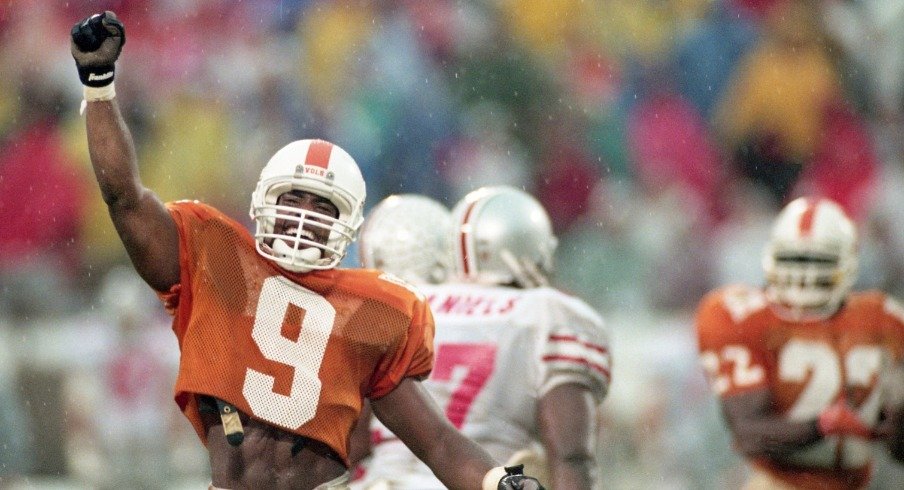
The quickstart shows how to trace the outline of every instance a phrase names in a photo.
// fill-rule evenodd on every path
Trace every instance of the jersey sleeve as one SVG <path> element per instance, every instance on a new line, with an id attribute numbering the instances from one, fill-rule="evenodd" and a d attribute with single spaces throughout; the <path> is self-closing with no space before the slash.
<path id="1" fill-rule="evenodd" d="M 166 203 L 167 208 L 176 225 L 179 239 L 180 282 L 172 286 L 169 291 L 157 291 L 156 293 L 170 315 L 178 317 L 179 307 L 190 303 L 190 285 L 195 272 L 195 262 L 192 251 L 192 242 L 193 235 L 190 230 L 205 220 L 215 216 L 218 212 L 212 208 L 197 201 L 184 200 Z M 178 321 L 173 325 L 179 325 Z"/>
<path id="2" fill-rule="evenodd" d="M 553 296 L 547 309 L 545 325 L 539 331 L 539 350 L 540 372 L 538 395 L 541 397 L 557 386 L 567 383 L 577 383 L 587 387 L 599 403 L 606 395 L 611 379 L 611 370 L 610 337 L 602 318 L 587 305 L 577 304 L 577 300 L 570 298 L 566 300 Z"/>
<path id="3" fill-rule="evenodd" d="M 720 396 L 724 397 L 766 387 L 768 383 L 766 369 L 766 354 L 757 341 L 755 333 L 746 322 L 736 322 L 724 304 L 732 299 L 725 299 L 726 291 L 717 291 L 706 296 L 699 305 L 695 317 L 695 322 L 700 360 L 712 390 Z"/>
<path id="4" fill-rule="evenodd" d="M 434 321 L 430 310 L 425 301 L 418 299 L 413 309 L 412 320 L 405 339 L 400 348 L 390 357 L 387 367 L 378 370 L 376 380 L 368 396 L 375 399 L 384 396 L 393 390 L 403 379 L 410 377 L 420 380 L 426 379 L 432 370 L 434 359 L 434 351 L 433 342 L 435 330 Z"/>

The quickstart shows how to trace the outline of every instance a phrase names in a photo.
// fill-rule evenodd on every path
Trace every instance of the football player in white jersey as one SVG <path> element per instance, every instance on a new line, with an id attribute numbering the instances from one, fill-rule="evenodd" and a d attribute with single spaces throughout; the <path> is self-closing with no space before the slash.
<path id="1" fill-rule="evenodd" d="M 447 207 L 434 199 L 418 194 L 396 194 L 385 198 L 369 212 L 362 227 L 358 242 L 358 258 L 362 267 L 368 269 L 380 269 L 393 275 L 411 285 L 438 284 L 448 279 L 452 265 L 450 240 L 451 214 Z M 386 431 L 385 427 L 372 417 L 370 408 L 368 404 L 363 407 L 361 415 L 350 440 L 350 459 L 356 467 L 352 489 L 379 488 L 369 471 L 372 433 L 377 441 Z M 416 475 L 408 479 L 412 486 L 416 484 Z M 429 473 L 429 484 L 434 484 L 434 477 Z M 402 445 L 406 457 L 411 453 Z"/>
<path id="2" fill-rule="evenodd" d="M 451 232 L 446 235 L 453 259 L 454 279 L 441 285 L 428 276 L 405 274 L 429 300 L 437 326 L 435 341 L 436 365 L 425 386 L 452 423 L 496 458 L 509 464 L 522 464 L 549 489 L 589 489 L 599 486 L 596 458 L 597 411 L 610 383 L 609 333 L 597 312 L 580 300 L 547 286 L 556 244 L 548 216 L 541 204 L 525 192 L 509 187 L 487 187 L 470 193 L 453 208 Z M 365 478 L 352 488 L 431 489 L 444 487 L 392 433 L 377 423 L 373 424 L 372 454 Z M 376 265 L 365 257 L 381 255 L 370 247 L 384 247 L 401 256 L 390 235 L 378 241 L 370 240 L 365 228 L 361 250 L 364 266 Z M 412 225 L 421 230 L 435 227 L 422 219 L 413 219 Z M 384 263 L 387 271 L 403 274 L 412 267 L 395 269 Z M 424 239 L 420 245 L 425 249 L 438 242 Z M 409 235 L 400 231 L 394 235 L 400 239 Z"/>

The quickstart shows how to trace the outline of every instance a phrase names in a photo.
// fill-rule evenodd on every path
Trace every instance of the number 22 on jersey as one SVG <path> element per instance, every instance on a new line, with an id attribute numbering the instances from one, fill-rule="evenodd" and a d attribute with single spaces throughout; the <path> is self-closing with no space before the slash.
<path id="1" fill-rule="evenodd" d="M 838 397 L 846 387 L 860 387 L 868 389 L 875 386 L 883 361 L 883 351 L 876 345 L 858 345 L 842 354 L 823 341 L 792 339 L 782 346 L 777 359 L 777 379 L 781 382 L 806 384 L 786 414 L 790 420 L 804 420 L 815 417 Z M 742 345 L 726 345 L 718 353 L 712 350 L 703 352 L 700 358 L 714 391 L 721 395 L 727 393 L 733 388 L 741 388 L 758 384 L 764 380 L 765 372 L 763 367 L 752 363 L 750 349 Z M 862 418 L 871 423 L 877 420 L 880 407 L 879 389 L 872 389 L 867 399 L 861 404 L 859 411 Z M 727 373 L 722 370 L 723 363 L 731 366 Z"/>

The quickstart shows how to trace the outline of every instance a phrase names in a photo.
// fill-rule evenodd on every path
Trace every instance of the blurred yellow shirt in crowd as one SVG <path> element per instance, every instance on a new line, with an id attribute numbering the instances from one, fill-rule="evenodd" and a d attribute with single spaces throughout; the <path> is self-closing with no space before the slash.
<path id="1" fill-rule="evenodd" d="M 796 2 L 780 3 L 770 11 L 765 24 L 764 37 L 757 47 L 743 59 L 716 112 L 716 127 L 730 147 L 755 134 L 769 134 L 777 137 L 782 149 L 789 157 L 805 163 L 812 157 L 821 133 L 824 112 L 829 103 L 841 96 L 841 83 L 818 26 L 815 22 L 818 14 L 810 6 Z"/>
<path id="2" fill-rule="evenodd" d="M 356 74 L 355 68 L 365 59 L 367 46 L 372 29 L 380 27 L 377 12 L 364 2 L 323 2 L 316 8 L 310 9 L 300 18 L 298 31 L 302 45 L 304 57 L 298 60 L 298 79 L 309 91 L 310 101 L 320 113 L 327 113 L 335 109 L 340 100 L 349 96 L 348 90 L 352 87 Z"/>
<path id="3" fill-rule="evenodd" d="M 248 206 L 255 182 L 233 182 L 235 159 L 231 157 L 235 152 L 229 120 L 222 103 L 194 95 L 182 93 L 173 95 L 159 110 L 147 138 L 136 138 L 137 144 L 146 141 L 137 148 L 140 169 L 145 186 L 152 190 L 164 201 L 184 199 L 198 199 L 233 213 Z M 96 186 L 92 186 L 84 215 L 81 232 L 86 263 L 103 269 L 126 258 L 125 251 L 113 226 L 106 207 Z M 76 161 L 81 162 L 87 179 L 93 179 L 83 118 L 76 116 L 65 122 L 66 151 Z M 250 162 L 252 166 L 260 162 Z"/>
<path id="4" fill-rule="evenodd" d="M 569 54 L 568 47 L 576 40 L 590 40 L 608 52 L 629 53 L 651 60 L 663 55 L 673 46 L 679 31 L 695 19 L 702 18 L 712 0 L 605 0 L 601 2 L 590 2 L 579 0 L 504 0 L 501 4 L 502 12 L 500 22 L 507 22 L 513 37 L 520 40 L 534 55 L 554 62 Z"/>

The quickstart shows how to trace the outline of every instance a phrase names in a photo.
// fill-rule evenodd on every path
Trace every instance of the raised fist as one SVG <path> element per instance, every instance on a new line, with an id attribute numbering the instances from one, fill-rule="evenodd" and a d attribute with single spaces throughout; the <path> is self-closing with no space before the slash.
<path id="1" fill-rule="evenodd" d="M 93 15 L 75 24 L 71 31 L 71 53 L 76 62 L 80 79 L 84 85 L 92 87 L 101 87 L 113 83 L 115 62 L 119 56 L 125 41 L 125 31 L 124 26 L 110 10 L 103 13 Z"/>
<path id="2" fill-rule="evenodd" d="M 502 477 L 498 484 L 498 490 L 545 490 L 537 479 L 523 475 L 523 465 L 505 466 L 506 476 Z"/>
<path id="3" fill-rule="evenodd" d="M 847 403 L 842 399 L 840 399 L 828 407 L 819 415 L 817 422 L 819 430 L 822 435 L 836 435 L 855 436 L 867 439 L 873 438 L 876 434 L 867 426 Z"/>

